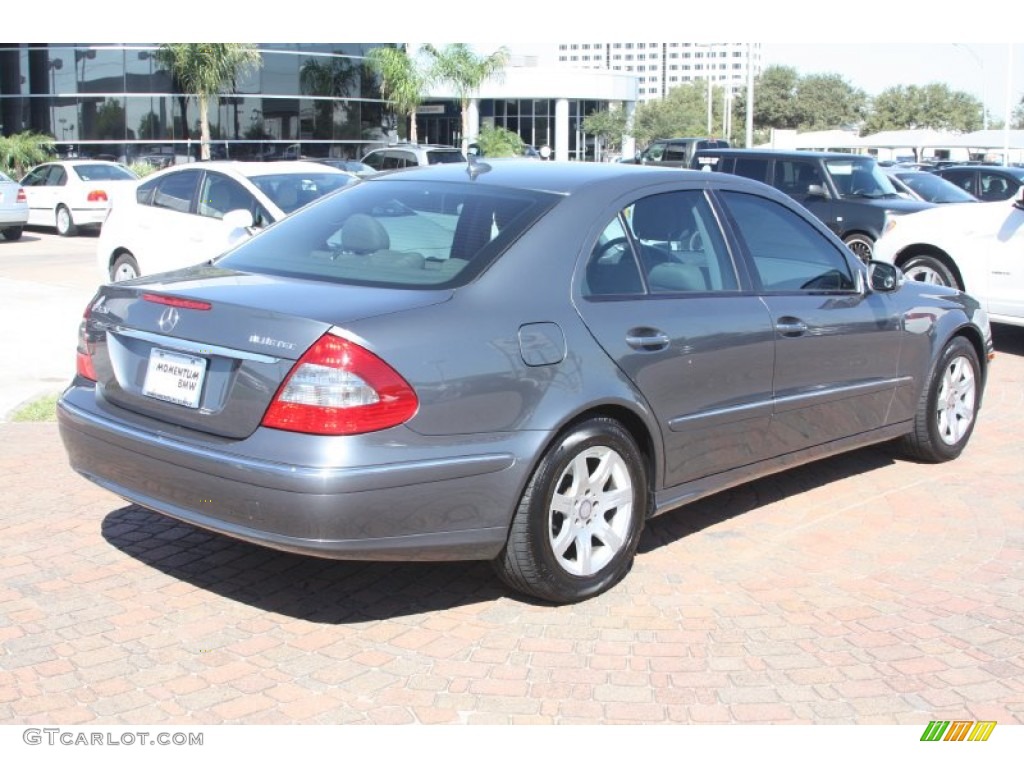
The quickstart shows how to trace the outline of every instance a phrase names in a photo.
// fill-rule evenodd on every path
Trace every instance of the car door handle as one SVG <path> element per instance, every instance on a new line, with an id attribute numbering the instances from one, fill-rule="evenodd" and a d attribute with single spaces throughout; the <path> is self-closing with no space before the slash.
<path id="1" fill-rule="evenodd" d="M 789 317 L 785 317 L 778 320 L 775 327 L 779 334 L 788 337 L 798 337 L 804 335 L 809 330 L 807 324 L 797 318 Z"/>
<path id="2" fill-rule="evenodd" d="M 657 329 L 649 328 L 634 328 L 627 333 L 626 342 L 631 348 L 647 351 L 657 351 L 665 349 L 670 345 L 670 338 L 665 334 Z"/>

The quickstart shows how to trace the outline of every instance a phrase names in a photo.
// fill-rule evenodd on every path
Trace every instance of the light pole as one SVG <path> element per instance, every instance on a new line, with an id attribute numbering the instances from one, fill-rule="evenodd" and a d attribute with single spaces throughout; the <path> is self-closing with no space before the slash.
<path id="1" fill-rule="evenodd" d="M 985 101 L 986 99 L 986 77 L 984 61 L 972 48 L 965 44 L 953 43 L 953 46 L 962 49 L 970 55 L 978 65 L 981 71 L 982 79 L 982 88 L 981 93 L 983 130 L 988 130 L 987 110 Z"/>

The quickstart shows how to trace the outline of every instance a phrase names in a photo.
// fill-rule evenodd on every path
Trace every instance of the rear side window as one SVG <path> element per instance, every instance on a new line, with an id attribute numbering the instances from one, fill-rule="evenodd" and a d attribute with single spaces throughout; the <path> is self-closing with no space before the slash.
<path id="1" fill-rule="evenodd" d="M 156 178 L 143 183 L 136 191 L 137 203 L 186 213 L 190 213 L 192 200 L 195 196 L 200 177 L 200 172 L 196 170 L 186 170 Z"/>
<path id="2" fill-rule="evenodd" d="M 735 161 L 734 174 L 755 180 L 761 182 L 767 182 L 768 178 L 768 171 L 770 164 L 770 160 L 759 158 L 754 158 L 738 157 Z"/>
<path id="3" fill-rule="evenodd" d="M 219 261 L 219 265 L 248 272 L 267 273 L 345 283 L 401 288 L 454 287 L 468 282 L 498 256 L 559 199 L 557 195 L 482 188 L 471 184 L 403 182 L 398 176 L 360 184 L 316 202 L 294 216 L 285 219 Z"/>

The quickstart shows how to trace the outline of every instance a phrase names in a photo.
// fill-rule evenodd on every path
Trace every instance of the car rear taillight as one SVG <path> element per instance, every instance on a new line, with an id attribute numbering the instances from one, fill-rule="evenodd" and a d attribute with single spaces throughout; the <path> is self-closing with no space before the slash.
<path id="1" fill-rule="evenodd" d="M 90 190 L 87 196 L 88 202 L 108 202 L 108 198 L 107 193 L 103 190 Z"/>
<path id="2" fill-rule="evenodd" d="M 16 202 L 27 202 L 27 197 L 24 189 L 19 186 L 16 198 Z"/>
<path id="3" fill-rule="evenodd" d="M 76 352 L 76 371 L 78 375 L 90 380 L 96 381 L 97 377 L 92 358 L 92 348 L 88 341 L 87 328 L 87 323 L 91 313 L 92 301 L 86 308 L 79 328 L 78 341 Z"/>
<path id="4" fill-rule="evenodd" d="M 393 369 L 377 356 L 356 344 L 332 335 L 325 335 L 318 340 L 295 364 L 276 394 L 262 421 L 263 426 L 289 431 L 325 435 L 352 435 L 376 431 L 399 425 L 410 419 L 418 408 L 418 398 L 409 384 Z"/>

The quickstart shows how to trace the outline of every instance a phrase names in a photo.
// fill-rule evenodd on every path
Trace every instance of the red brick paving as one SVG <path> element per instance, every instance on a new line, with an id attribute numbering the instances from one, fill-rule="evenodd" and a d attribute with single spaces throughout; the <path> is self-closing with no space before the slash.
<path id="1" fill-rule="evenodd" d="M 416 723 L 925 723 L 938 717 L 1024 723 L 1024 399 L 1024 329 L 997 328 L 998 357 L 973 442 L 960 460 L 943 466 L 904 462 L 882 447 L 832 459 L 734 490 L 658 519 L 648 526 L 633 573 L 613 592 L 577 606 L 551 607 L 530 604 L 507 592 L 482 563 L 422 565 L 329 562 L 273 552 L 207 533 L 125 504 L 70 472 L 53 424 L 0 424 L 0 722 L 65 724 Z"/>

